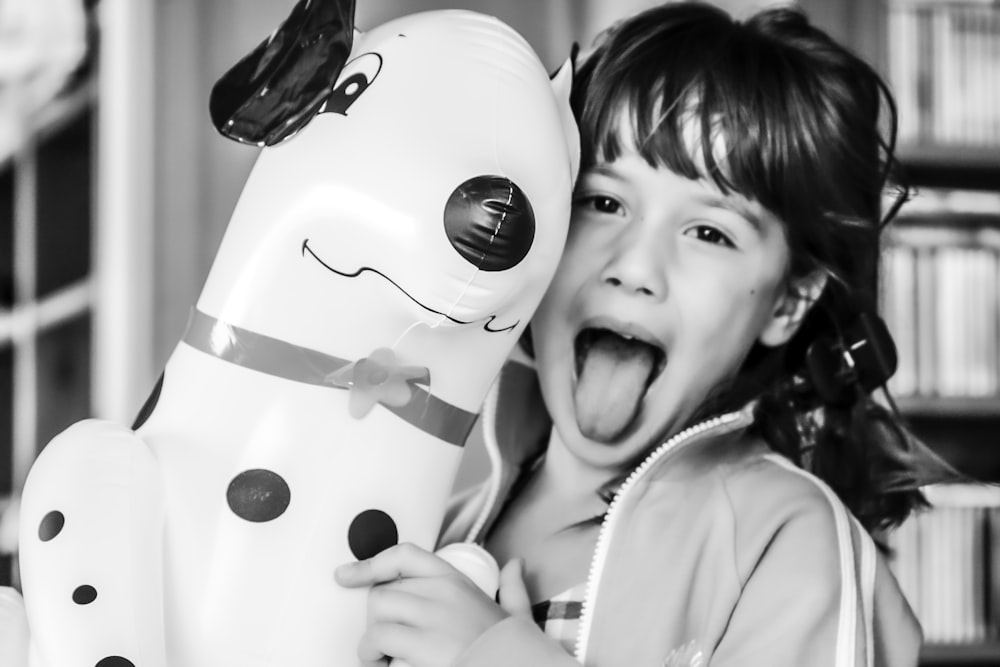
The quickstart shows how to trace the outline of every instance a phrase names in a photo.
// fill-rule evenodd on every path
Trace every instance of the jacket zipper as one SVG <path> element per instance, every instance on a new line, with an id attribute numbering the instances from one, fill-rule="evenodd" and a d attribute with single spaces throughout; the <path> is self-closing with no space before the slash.
<path id="1" fill-rule="evenodd" d="M 741 411 L 724 414 L 699 423 L 681 431 L 660 445 L 627 477 L 613 497 L 601 525 L 588 574 L 578 627 L 574 656 L 580 664 L 584 664 L 588 647 L 589 636 L 598 585 L 602 575 L 618 510 L 625 496 L 652 467 L 662 457 L 697 437 L 717 428 L 738 426 L 752 422 L 751 405 Z"/>
<path id="2" fill-rule="evenodd" d="M 640 465 L 635 468 L 622 484 L 612 499 L 601 525 L 589 568 L 575 645 L 574 658 L 583 665 L 586 656 L 593 610 L 598 585 L 603 569 L 618 509 L 627 493 L 662 457 L 706 432 L 723 427 L 737 428 L 752 423 L 752 403 L 738 411 L 724 414 L 701 422 L 679 432 L 652 451 Z M 487 396 L 483 406 L 484 444 L 491 463 L 491 473 L 486 499 L 466 538 L 466 542 L 476 542 L 496 504 L 502 480 L 502 468 L 499 449 L 495 433 L 495 424 L 499 387 L 495 385 Z"/>

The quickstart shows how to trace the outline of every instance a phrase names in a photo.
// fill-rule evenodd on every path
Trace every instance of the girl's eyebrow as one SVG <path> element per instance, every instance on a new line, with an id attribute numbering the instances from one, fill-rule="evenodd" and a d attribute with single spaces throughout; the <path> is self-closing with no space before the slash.
<path id="1" fill-rule="evenodd" d="M 699 204 L 708 207 L 720 208 L 733 213 L 748 222 L 758 235 L 762 235 L 764 231 L 760 212 L 755 210 L 751 202 L 741 195 L 733 193 L 728 195 L 712 191 L 704 191 L 695 195 Z M 610 163 L 597 163 L 582 172 L 583 175 L 595 175 L 612 179 L 624 183 L 628 182 L 628 178 L 618 171 Z"/>
<path id="2" fill-rule="evenodd" d="M 597 164 L 585 170 L 585 173 L 602 176 L 622 181 L 628 180 L 611 166 L 607 164 L 601 164 Z"/>
<path id="3" fill-rule="evenodd" d="M 703 205 L 711 207 L 721 208 L 727 210 L 736 214 L 745 220 L 754 228 L 757 233 L 763 233 L 762 223 L 759 212 L 754 209 L 749 201 L 742 197 L 737 195 L 726 195 L 714 193 L 705 193 L 699 197 Z"/>

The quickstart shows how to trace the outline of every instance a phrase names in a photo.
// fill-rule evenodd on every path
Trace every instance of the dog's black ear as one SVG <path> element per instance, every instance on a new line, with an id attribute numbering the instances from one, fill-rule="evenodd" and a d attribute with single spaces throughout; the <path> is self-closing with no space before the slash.
<path id="1" fill-rule="evenodd" d="M 212 122 L 221 134 L 236 141 L 261 146 L 272 146 L 288 138 L 304 127 L 314 116 L 332 89 L 350 53 L 353 44 L 355 0 L 299 0 L 289 16 L 275 32 L 222 76 L 213 87 L 209 105 Z"/>
<path id="2" fill-rule="evenodd" d="M 558 76 L 565 75 L 567 71 L 571 79 L 577 69 L 577 64 L 580 48 L 578 42 L 573 42 L 569 56 L 562 64 L 549 74 L 550 80 L 555 80 Z"/>

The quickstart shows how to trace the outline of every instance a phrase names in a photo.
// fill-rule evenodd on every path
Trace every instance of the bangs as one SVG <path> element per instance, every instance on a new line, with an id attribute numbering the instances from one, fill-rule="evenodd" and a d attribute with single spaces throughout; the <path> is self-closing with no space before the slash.
<path id="1" fill-rule="evenodd" d="M 584 113 L 581 119 L 581 135 L 592 139 L 592 144 L 584 147 L 583 163 L 587 167 L 599 162 L 612 162 L 626 152 L 635 151 L 652 166 L 667 168 L 690 179 L 712 178 L 721 187 L 731 189 L 730 181 L 721 170 L 720 161 L 725 162 L 725 156 L 720 153 L 719 132 L 723 131 L 717 112 L 712 123 L 712 109 L 706 102 L 707 81 L 701 66 L 682 69 L 678 62 L 668 73 L 658 66 L 652 69 L 650 77 L 643 77 L 644 72 L 636 67 L 610 79 L 609 90 L 592 98 L 599 101 Z"/>
<path id="2" fill-rule="evenodd" d="M 580 72 L 586 91 L 586 101 L 578 110 L 584 167 L 612 160 L 633 149 L 652 166 L 663 167 L 691 179 L 709 179 L 725 194 L 736 193 L 759 203 L 784 221 L 786 227 L 827 216 L 859 222 L 877 217 L 881 191 L 869 192 L 878 178 L 879 155 L 855 155 L 853 145 L 879 145 L 871 114 L 878 115 L 878 90 L 868 91 L 871 100 L 852 99 L 858 90 L 821 90 L 811 65 L 801 65 L 786 46 L 768 38 L 759 25 L 737 23 L 713 7 L 703 7 L 697 20 L 666 26 L 657 34 L 641 39 L 622 30 L 612 36 L 607 51 L 622 54 L 617 58 L 604 58 L 589 71 L 585 62 Z M 868 143 L 855 141 L 859 127 L 873 135 Z M 850 108 L 865 108 L 865 117 L 850 118 Z M 849 201 L 850 193 L 860 192 L 866 196 Z"/>

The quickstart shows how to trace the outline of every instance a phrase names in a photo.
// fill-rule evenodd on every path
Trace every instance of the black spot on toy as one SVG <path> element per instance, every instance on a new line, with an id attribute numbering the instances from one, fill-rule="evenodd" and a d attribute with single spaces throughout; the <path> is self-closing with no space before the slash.
<path id="1" fill-rule="evenodd" d="M 232 480 L 227 491 L 227 501 L 232 511 L 239 517 L 252 522 L 266 522 L 276 519 L 286 510 L 290 502 L 290 489 L 280 475 L 266 469 L 251 469 L 241 473 Z"/>
<path id="2" fill-rule="evenodd" d="M 97 596 L 97 592 L 95 588 L 89 585 L 80 585 L 73 591 L 72 598 L 75 603 L 81 605 L 85 605 L 89 604 L 95 600 Z"/>
<path id="3" fill-rule="evenodd" d="M 135 667 L 135 664 L 131 661 L 120 656 L 110 656 L 102 659 L 94 666 L 97 667 Z"/>
<path id="4" fill-rule="evenodd" d="M 397 544 L 399 539 L 396 524 L 388 514 L 380 510 L 372 509 L 359 513 L 351 523 L 348 532 L 348 542 L 351 551 L 359 561 L 373 557 L 384 550 Z"/>
<path id="5" fill-rule="evenodd" d="M 58 535 L 61 531 L 65 522 L 65 517 L 61 512 L 53 510 L 47 513 L 40 522 L 38 531 L 39 539 L 43 542 L 49 541 Z"/>

